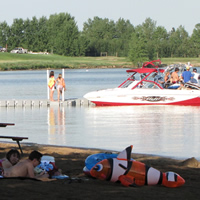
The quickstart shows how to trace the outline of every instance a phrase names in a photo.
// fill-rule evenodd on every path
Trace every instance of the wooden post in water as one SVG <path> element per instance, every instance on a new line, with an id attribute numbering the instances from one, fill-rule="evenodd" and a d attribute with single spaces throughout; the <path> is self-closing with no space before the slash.
<path id="1" fill-rule="evenodd" d="M 62 101 L 64 101 L 64 87 L 62 90 Z M 64 80 L 64 69 L 62 69 L 62 77 Z"/>
<path id="2" fill-rule="evenodd" d="M 47 98 L 49 101 L 49 89 L 48 85 L 49 79 L 49 70 L 47 70 Z"/>

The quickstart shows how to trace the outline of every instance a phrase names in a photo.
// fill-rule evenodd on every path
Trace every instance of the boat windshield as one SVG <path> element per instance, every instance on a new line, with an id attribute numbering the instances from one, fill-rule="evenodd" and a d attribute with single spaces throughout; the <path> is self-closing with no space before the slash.
<path id="1" fill-rule="evenodd" d="M 144 81 L 143 83 L 142 81 L 141 88 L 150 89 L 150 88 L 153 89 L 160 89 L 159 86 L 152 82 L 150 82 Z"/>

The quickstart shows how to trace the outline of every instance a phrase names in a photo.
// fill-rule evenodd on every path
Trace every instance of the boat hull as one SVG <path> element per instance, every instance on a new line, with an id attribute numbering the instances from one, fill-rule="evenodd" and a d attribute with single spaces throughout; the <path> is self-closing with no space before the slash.
<path id="1" fill-rule="evenodd" d="M 161 90 L 147 89 L 137 89 L 131 90 L 120 88 L 116 88 L 114 89 L 110 89 L 97 91 L 88 93 L 84 97 L 92 102 L 98 106 L 120 106 L 141 105 L 173 105 L 194 106 L 199 106 L 200 104 L 200 91 L 196 90 L 175 90 L 165 89 Z"/>

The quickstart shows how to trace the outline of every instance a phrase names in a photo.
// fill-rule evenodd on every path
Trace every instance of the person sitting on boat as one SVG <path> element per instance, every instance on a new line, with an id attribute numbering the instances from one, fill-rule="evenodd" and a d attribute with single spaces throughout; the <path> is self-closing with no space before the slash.
<path id="1" fill-rule="evenodd" d="M 198 83 L 198 81 L 200 78 L 200 76 L 198 72 L 197 74 L 197 69 L 195 68 L 193 68 L 193 74 L 192 72 L 193 76 L 193 79 L 197 81 L 195 82 Z"/>
<path id="2" fill-rule="evenodd" d="M 186 87 L 184 83 L 184 82 L 181 81 L 180 83 L 180 87 L 177 88 L 177 90 L 190 90 L 191 88 L 190 87 Z"/>
<path id="3" fill-rule="evenodd" d="M 185 83 L 189 82 L 193 77 L 193 75 L 190 71 L 190 66 L 186 66 L 186 71 L 183 72 L 181 76 L 181 78 L 184 82 Z"/>
<path id="4" fill-rule="evenodd" d="M 176 66 L 174 73 L 173 71 L 171 75 L 170 82 L 173 84 L 178 83 L 180 79 L 178 74 L 179 70 L 178 66 L 177 68 Z"/>
<path id="5" fill-rule="evenodd" d="M 166 73 L 165 71 L 164 82 L 164 87 L 167 88 L 170 84 L 170 76 L 169 78 L 170 73 L 168 70 Z"/>

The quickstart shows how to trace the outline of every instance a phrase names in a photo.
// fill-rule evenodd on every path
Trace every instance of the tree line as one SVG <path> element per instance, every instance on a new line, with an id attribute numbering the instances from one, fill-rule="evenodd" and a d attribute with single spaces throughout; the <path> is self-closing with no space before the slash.
<path id="1" fill-rule="evenodd" d="M 50 15 L 48 19 L 46 17 L 27 19 L 14 19 L 12 24 L 10 27 L 5 21 L 0 23 L 0 46 L 7 46 L 9 51 L 14 48 L 20 46 L 34 52 L 46 51 L 55 54 L 67 56 L 99 56 L 103 54 L 110 56 L 128 57 L 134 63 L 166 57 L 198 57 L 200 54 L 200 24 L 196 24 L 190 37 L 187 32 L 181 24 L 177 29 L 173 28 L 169 33 L 163 26 L 156 26 L 156 22 L 149 18 L 148 18 L 140 25 L 134 27 L 129 21 L 122 18 L 115 22 L 106 18 L 93 17 L 83 24 L 83 30 L 79 31 L 74 17 L 67 13 L 60 13 L 58 14 Z"/>

